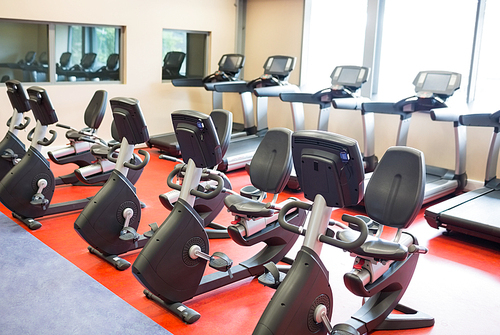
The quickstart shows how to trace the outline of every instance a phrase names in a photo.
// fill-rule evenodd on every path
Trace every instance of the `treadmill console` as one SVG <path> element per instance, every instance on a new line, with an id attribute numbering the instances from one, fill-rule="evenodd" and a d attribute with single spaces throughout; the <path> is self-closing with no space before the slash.
<path id="1" fill-rule="evenodd" d="M 358 89 L 365 83 L 367 79 L 369 74 L 369 70 L 367 67 L 353 66 L 337 66 L 333 71 L 331 75 L 331 79 L 332 89 L 342 89 L 343 87 L 347 87 L 354 91 Z"/>
<path id="2" fill-rule="evenodd" d="M 454 91 L 460 88 L 461 78 L 461 74 L 455 72 L 437 71 L 420 71 L 413 82 L 416 92 L 419 97 L 430 97 L 433 95 L 443 96 L 448 97 L 453 95 Z"/>
<path id="3" fill-rule="evenodd" d="M 264 65 L 264 75 L 269 75 L 274 76 L 282 80 L 286 80 L 295 66 L 296 61 L 296 57 L 282 56 L 270 56 L 267 60 Z"/>
<path id="4" fill-rule="evenodd" d="M 244 65 L 245 59 L 244 55 L 238 54 L 226 54 L 224 55 L 223 55 L 218 64 L 219 66 L 218 70 L 221 71 L 228 73 L 235 74 L 239 72 Z"/>

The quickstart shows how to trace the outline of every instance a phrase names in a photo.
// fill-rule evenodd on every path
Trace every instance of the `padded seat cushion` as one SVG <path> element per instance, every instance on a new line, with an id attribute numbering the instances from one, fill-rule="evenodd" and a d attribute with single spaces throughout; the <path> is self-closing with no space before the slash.
<path id="1" fill-rule="evenodd" d="M 275 212 L 275 210 L 268 208 L 266 203 L 264 203 L 257 201 L 238 195 L 231 194 L 227 196 L 224 200 L 224 202 L 229 211 L 230 211 L 234 214 L 246 215 L 252 217 L 271 217 Z"/>
<path id="2" fill-rule="evenodd" d="M 65 134 L 66 138 L 70 140 L 75 140 L 75 141 L 79 140 L 79 139 L 82 135 L 79 131 L 73 130 L 68 130 Z"/>
<path id="3" fill-rule="evenodd" d="M 110 147 L 104 145 L 98 144 L 91 146 L 91 154 L 96 157 L 105 158 L 107 158 L 108 153 L 110 149 Z"/>
<path id="4" fill-rule="evenodd" d="M 408 249 L 406 246 L 399 243 L 384 240 L 374 236 L 368 236 L 368 237 L 364 244 L 352 251 L 355 254 L 361 256 L 384 260 L 388 260 L 401 261 L 406 259 L 408 254 Z M 359 236 L 359 232 L 348 229 L 337 232 L 337 239 L 347 242 L 352 242 Z"/>

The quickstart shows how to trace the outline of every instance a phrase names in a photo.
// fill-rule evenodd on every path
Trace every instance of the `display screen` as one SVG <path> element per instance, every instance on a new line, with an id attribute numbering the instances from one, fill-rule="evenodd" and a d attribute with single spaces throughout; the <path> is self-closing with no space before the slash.
<path id="1" fill-rule="evenodd" d="M 442 74 L 428 73 L 422 86 L 422 91 L 439 92 L 443 92 L 447 90 L 449 83 L 451 75 L 449 74 Z"/>
<path id="2" fill-rule="evenodd" d="M 281 73 L 285 72 L 288 60 L 287 58 L 274 58 L 270 67 L 269 72 L 277 73 Z"/>
<path id="3" fill-rule="evenodd" d="M 355 69 L 343 68 L 338 79 L 338 83 L 341 84 L 347 85 L 351 84 L 355 84 L 357 81 L 358 76 L 360 71 L 359 69 Z"/>
<path id="4" fill-rule="evenodd" d="M 225 61 L 222 67 L 224 69 L 222 70 L 233 72 L 238 71 L 240 65 L 241 59 L 241 57 L 237 56 L 230 56 L 226 57 Z"/>

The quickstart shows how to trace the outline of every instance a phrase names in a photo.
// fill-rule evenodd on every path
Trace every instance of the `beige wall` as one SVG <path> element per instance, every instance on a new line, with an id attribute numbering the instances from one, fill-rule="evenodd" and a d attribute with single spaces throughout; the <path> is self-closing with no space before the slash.
<path id="1" fill-rule="evenodd" d="M 83 113 L 95 90 L 106 89 L 110 98 L 120 96 L 133 97 L 139 99 L 151 135 L 172 130 L 170 112 L 180 109 L 193 109 L 209 113 L 211 105 L 211 94 L 201 89 L 193 88 L 175 88 L 169 83 L 162 83 L 161 77 L 162 53 L 162 29 L 167 28 L 210 32 L 210 51 L 209 72 L 214 71 L 221 54 L 234 52 L 236 9 L 233 0 L 191 0 L 187 1 L 159 0 L 138 1 L 134 0 L 108 1 L 89 0 L 62 5 L 58 0 L 39 0 L 35 7 L 32 1 L 21 0 L 14 2 L 0 1 L 0 18 L 53 22 L 124 26 L 124 51 L 121 63 L 126 70 L 125 83 L 64 83 L 44 84 L 56 109 L 60 122 L 79 128 L 83 127 Z M 0 94 L 0 120 L 6 120 L 11 114 L 10 104 L 6 94 Z M 102 137 L 110 138 L 109 131 L 112 115 L 108 104 L 107 114 L 99 132 Z M 65 145 L 63 131 L 59 131 L 60 135 L 55 145 Z"/>
<path id="2" fill-rule="evenodd" d="M 60 121 L 78 127 L 83 127 L 83 112 L 94 91 L 98 89 L 107 89 L 110 97 L 129 96 L 139 99 L 149 127 L 151 135 L 171 130 L 170 112 L 179 109 L 193 109 L 208 113 L 211 108 L 211 94 L 199 88 L 175 88 L 169 83 L 162 83 L 160 69 L 162 63 L 161 46 L 161 33 L 163 28 L 209 31 L 211 35 L 210 42 L 210 72 L 214 71 L 221 54 L 234 52 L 236 12 L 233 0 L 192 0 L 184 1 L 162 0 L 138 1 L 134 0 L 110 1 L 87 0 L 83 6 L 61 6 L 60 1 L 52 0 L 39 0 L 36 7 L 28 0 L 14 2 L 0 1 L 0 18 L 6 18 L 52 22 L 92 24 L 104 24 L 124 26 L 125 47 L 122 63 L 127 71 L 125 84 L 102 83 L 52 84 L 46 86 L 58 113 Z M 263 65 L 268 56 L 277 54 L 297 56 L 297 66 L 290 78 L 290 83 L 299 84 L 303 12 L 303 0 L 248 0 L 247 8 L 245 80 L 250 80 L 263 74 Z M 450 168 L 454 166 L 454 143 L 452 126 L 446 123 L 433 123 L 424 115 L 415 115 L 410 132 L 408 143 L 424 151 L 428 163 Z M 491 131 L 471 128 L 468 132 L 467 170 L 470 179 L 482 181 L 484 177 L 485 159 Z M 359 112 L 332 110 L 329 130 L 355 138 L 363 145 L 361 118 Z M 387 148 L 395 143 L 399 117 L 376 115 L 376 153 L 380 158 Z M 269 99 L 269 127 L 282 126 L 292 128 L 290 106 L 276 99 Z M 235 121 L 241 122 L 241 107 L 237 95 L 227 95 L 224 99 L 225 108 L 233 111 Z M 316 128 L 317 106 L 305 106 L 307 130 Z M 11 112 L 6 94 L 0 94 L 0 122 L 7 119 Z M 109 107 L 101 133 L 106 138 L 111 118 Z M 59 136 L 56 144 L 64 144 L 63 136 Z"/>

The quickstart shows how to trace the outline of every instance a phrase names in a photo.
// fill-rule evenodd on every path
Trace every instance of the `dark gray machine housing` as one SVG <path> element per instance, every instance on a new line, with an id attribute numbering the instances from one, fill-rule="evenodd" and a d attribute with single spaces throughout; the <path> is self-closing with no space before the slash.
<path id="1" fill-rule="evenodd" d="M 313 201 L 316 194 L 321 194 L 329 207 L 345 207 L 357 205 L 362 200 L 364 191 L 364 171 L 363 162 L 357 141 L 348 137 L 324 131 L 310 130 L 296 131 L 292 137 L 293 160 L 298 179 L 306 199 Z M 311 143 L 316 144 L 311 149 Z M 332 146 L 332 141 L 336 142 Z M 331 177 L 338 176 L 338 178 Z"/>
<path id="2" fill-rule="evenodd" d="M 119 136 L 120 142 L 123 137 L 127 138 L 128 143 L 134 145 L 146 142 L 149 138 L 147 126 L 139 105 L 139 101 L 133 98 L 128 98 L 118 97 L 110 100 L 110 104 L 112 108 L 114 122 Z"/>
<path id="3" fill-rule="evenodd" d="M 43 126 L 46 126 L 58 122 L 58 119 L 55 110 L 45 89 L 37 86 L 34 86 L 27 89 L 29 97 L 29 102 L 32 111 L 36 120 L 40 121 Z"/>
<path id="4" fill-rule="evenodd" d="M 28 97 L 22 86 L 20 82 L 16 80 L 10 80 L 5 82 L 5 84 L 7 87 L 7 94 L 13 107 L 16 108 L 17 112 L 22 113 L 30 110 L 30 106 L 28 101 Z"/>
<path id="5" fill-rule="evenodd" d="M 210 116 L 199 112 L 187 110 L 172 112 L 171 116 L 175 131 L 181 150 L 183 160 L 187 163 L 191 158 L 199 168 L 213 167 L 220 163 L 222 159 L 222 149 L 219 142 L 216 129 Z"/>

